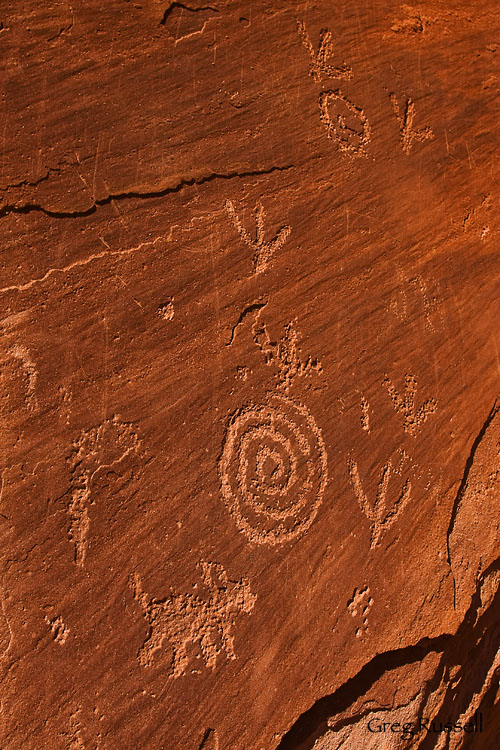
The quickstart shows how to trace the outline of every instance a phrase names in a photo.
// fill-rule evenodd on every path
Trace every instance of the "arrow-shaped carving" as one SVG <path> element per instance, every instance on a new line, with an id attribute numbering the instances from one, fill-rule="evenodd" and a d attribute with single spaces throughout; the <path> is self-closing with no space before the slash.
<path id="1" fill-rule="evenodd" d="M 273 256 L 283 245 L 291 232 L 291 227 L 287 225 L 281 227 L 275 237 L 267 243 L 264 238 L 264 223 L 265 213 L 262 204 L 258 204 L 255 209 L 256 235 L 255 240 L 248 234 L 236 212 L 233 203 L 227 199 L 225 204 L 225 208 L 241 238 L 254 252 L 253 260 L 255 273 L 260 273 L 266 270 Z"/>
<path id="2" fill-rule="evenodd" d="M 349 473 L 354 492 L 361 509 L 370 522 L 371 526 L 370 549 L 379 546 L 382 533 L 393 524 L 401 513 L 411 497 L 411 482 L 407 479 L 403 485 L 401 492 L 391 508 L 388 508 L 387 500 L 388 486 L 392 470 L 392 462 L 389 460 L 382 470 L 374 504 L 370 504 L 363 489 L 356 462 L 351 457 L 348 461 Z"/>

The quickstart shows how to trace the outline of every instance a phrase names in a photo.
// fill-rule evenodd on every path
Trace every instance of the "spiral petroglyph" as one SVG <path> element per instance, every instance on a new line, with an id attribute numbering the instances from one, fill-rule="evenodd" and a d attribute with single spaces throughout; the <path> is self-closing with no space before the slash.
<path id="1" fill-rule="evenodd" d="M 228 426 L 219 466 L 223 498 L 239 529 L 254 543 L 276 545 L 289 542 L 303 534 L 313 523 L 322 500 L 327 480 L 327 455 L 321 432 L 305 406 L 295 403 L 285 396 L 272 394 L 263 405 L 245 405 L 233 415 Z"/>

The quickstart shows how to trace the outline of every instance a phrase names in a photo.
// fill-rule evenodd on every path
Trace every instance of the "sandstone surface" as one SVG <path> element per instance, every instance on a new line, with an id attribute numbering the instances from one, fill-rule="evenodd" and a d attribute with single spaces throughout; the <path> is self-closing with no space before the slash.
<path id="1" fill-rule="evenodd" d="M 4 0 L 0 9 L 2 147 L 0 154 L 0 419 L 0 746 L 1 750 L 320 750 L 378 748 L 497 748 L 500 729 L 500 516 L 499 13 L 493 0 L 428 2 L 291 0 L 113 0 L 76 3 Z M 482 733 L 372 734 L 368 721 L 411 722 L 424 715 L 438 722 L 483 720 Z"/>

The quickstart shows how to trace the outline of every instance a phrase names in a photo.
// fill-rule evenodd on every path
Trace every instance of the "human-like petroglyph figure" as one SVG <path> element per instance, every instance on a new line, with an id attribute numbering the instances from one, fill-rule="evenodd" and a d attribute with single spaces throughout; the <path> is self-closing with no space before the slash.
<path id="1" fill-rule="evenodd" d="M 87 550 L 90 522 L 88 508 L 93 503 L 91 495 L 91 482 L 99 471 L 115 465 L 131 454 L 140 452 L 141 441 L 132 425 L 123 422 L 116 416 L 103 422 L 97 427 L 83 432 L 73 444 L 73 448 L 68 461 L 72 476 L 71 483 L 72 489 L 71 500 L 68 510 L 70 521 L 69 535 L 75 547 L 75 562 L 80 566 L 84 564 Z"/>
<path id="2" fill-rule="evenodd" d="M 391 380 L 386 376 L 383 383 L 386 387 L 394 405 L 395 411 L 403 415 L 403 427 L 405 431 L 413 437 L 417 435 L 422 426 L 431 414 L 435 413 L 437 408 L 437 404 L 436 400 L 432 398 L 425 401 L 417 411 L 415 404 L 415 399 L 417 387 L 416 377 L 408 374 L 405 377 L 405 389 L 403 397 L 397 392 Z"/>
<path id="3" fill-rule="evenodd" d="M 270 336 L 266 324 L 260 320 L 260 309 L 252 328 L 252 333 L 254 341 L 264 356 L 266 364 L 277 368 L 277 387 L 288 393 L 292 384 L 296 377 L 308 377 L 322 372 L 321 362 L 309 355 L 304 362 L 301 358 L 301 353 L 298 344 L 298 334 L 291 322 L 285 326 L 284 336 L 278 341 L 273 341 Z"/>
<path id="4" fill-rule="evenodd" d="M 399 102 L 397 97 L 394 93 L 390 93 L 390 98 L 393 110 L 398 120 L 400 127 L 400 134 L 403 151 L 408 155 L 410 154 L 414 141 L 419 142 L 434 138 L 434 134 L 430 127 L 418 128 L 414 128 L 414 121 L 416 113 L 416 107 L 411 97 L 407 98 L 403 113 L 401 112 Z"/>
<path id="5" fill-rule="evenodd" d="M 319 82 L 324 78 L 334 78 L 347 80 L 351 79 L 353 75 L 352 68 L 344 62 L 338 66 L 333 66 L 327 62 L 328 58 L 332 56 L 333 50 L 332 33 L 327 29 L 321 29 L 320 34 L 318 50 L 315 51 L 312 44 L 304 22 L 297 19 L 297 26 L 303 45 L 310 55 L 311 59 L 310 70 L 310 74 L 315 81 Z"/>
<path id="6" fill-rule="evenodd" d="M 190 659 L 188 648 L 199 643 L 201 656 L 207 668 L 215 669 L 218 655 L 223 651 L 228 659 L 235 659 L 233 629 L 237 617 L 242 613 L 250 614 L 254 607 L 257 596 L 251 592 L 249 583 L 244 577 L 237 581 L 229 580 L 223 567 L 216 563 L 201 562 L 200 566 L 202 579 L 209 595 L 205 598 L 189 594 L 174 595 L 161 600 L 150 598 L 143 590 L 141 581 L 138 575 L 131 577 L 131 583 L 135 597 L 140 603 L 150 627 L 150 633 L 138 653 L 138 659 L 143 666 L 151 667 L 162 649 L 170 645 L 173 655 L 169 677 L 176 679 L 186 674 Z"/>
<path id="7" fill-rule="evenodd" d="M 225 208 L 228 215 L 232 221 L 240 237 L 254 252 L 253 259 L 255 273 L 258 274 L 265 271 L 274 255 L 284 244 L 291 232 L 291 226 L 285 225 L 280 228 L 275 236 L 272 240 L 266 242 L 264 238 L 264 225 L 265 213 L 262 204 L 258 204 L 255 209 L 256 223 L 256 237 L 254 239 L 248 234 L 236 212 L 233 203 L 228 200 L 225 203 Z"/>
<path id="8" fill-rule="evenodd" d="M 407 504 L 411 496 L 411 482 L 407 479 L 404 483 L 398 497 L 392 505 L 388 505 L 388 486 L 392 471 L 392 462 L 388 461 L 383 468 L 377 490 L 375 501 L 370 504 L 364 491 L 359 475 L 357 463 L 353 459 L 348 458 L 348 469 L 355 496 L 362 511 L 370 522 L 370 548 L 374 548 L 379 545 L 383 534 L 397 519 Z"/>
<path id="9" fill-rule="evenodd" d="M 321 431 L 305 406 L 294 402 L 282 394 L 271 393 L 262 405 L 247 405 L 236 411 L 229 420 L 219 466 L 222 497 L 238 527 L 252 543 L 277 545 L 292 541 L 304 533 L 313 523 L 321 504 L 327 480 L 327 454 Z"/>
<path id="10" fill-rule="evenodd" d="M 349 600 L 347 608 L 352 618 L 359 622 L 359 625 L 356 630 L 356 637 L 361 638 L 363 634 L 368 631 L 368 616 L 373 604 L 373 599 L 370 594 L 370 590 L 368 586 L 362 587 L 364 588 L 354 590 L 352 598 Z"/>
<path id="11" fill-rule="evenodd" d="M 357 107 L 339 90 L 330 90 L 321 92 L 319 99 L 320 118 L 326 129 L 328 138 L 335 142 L 340 151 L 352 158 L 358 156 L 367 156 L 366 148 L 371 139 L 371 128 L 367 118 L 361 108 Z"/>

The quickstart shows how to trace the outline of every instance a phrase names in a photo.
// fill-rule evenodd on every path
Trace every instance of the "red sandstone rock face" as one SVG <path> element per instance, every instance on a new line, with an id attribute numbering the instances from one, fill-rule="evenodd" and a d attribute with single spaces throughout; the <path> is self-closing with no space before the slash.
<path id="1" fill-rule="evenodd" d="M 499 730 L 499 588 L 500 372 L 498 224 L 498 9 L 488 0 L 410 6 L 394 2 L 176 2 L 38 3 L 4 3 L 0 16 L 2 63 L 2 142 L 0 178 L 1 273 L 0 662 L 1 750 L 79 749 L 274 750 L 352 748 L 494 748 Z M 409 741 L 396 732 L 370 733 L 368 722 L 473 721 L 482 713 L 483 733 L 417 734 Z"/>

